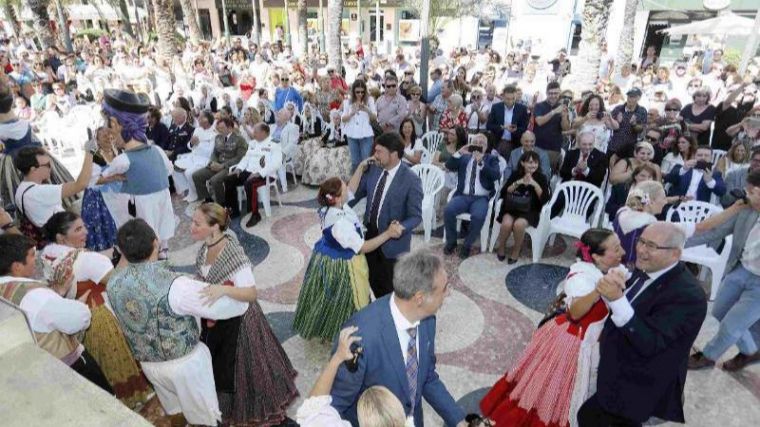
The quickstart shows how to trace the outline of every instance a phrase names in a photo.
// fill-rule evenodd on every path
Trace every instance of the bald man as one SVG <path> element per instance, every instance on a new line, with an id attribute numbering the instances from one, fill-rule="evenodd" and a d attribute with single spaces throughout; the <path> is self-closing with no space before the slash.
<path id="1" fill-rule="evenodd" d="M 513 150 L 510 155 L 504 174 L 505 178 L 508 180 L 512 173 L 518 169 L 520 159 L 524 152 L 530 151 L 534 151 L 538 153 L 540 161 L 540 170 L 548 180 L 552 178 L 551 166 L 548 154 L 542 149 L 535 146 L 536 140 L 535 135 L 531 130 L 527 130 L 521 135 L 520 142 L 521 146 Z"/>
<path id="2" fill-rule="evenodd" d="M 585 402 L 578 412 L 578 422 L 581 427 L 611 426 L 639 426 L 653 416 L 669 421 L 684 423 L 683 397 L 689 353 L 706 316 L 707 302 L 705 294 L 696 279 L 679 259 L 687 236 L 674 223 L 656 222 L 647 227 L 638 240 L 636 246 L 637 255 L 636 268 L 628 280 L 618 271 L 610 271 L 597 284 L 596 291 L 609 302 L 611 312 L 600 338 L 600 357 L 596 393 Z"/>

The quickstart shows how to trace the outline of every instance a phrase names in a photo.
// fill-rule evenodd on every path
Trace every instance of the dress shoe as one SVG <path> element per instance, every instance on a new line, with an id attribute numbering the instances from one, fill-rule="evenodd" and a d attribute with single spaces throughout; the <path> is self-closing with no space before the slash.
<path id="1" fill-rule="evenodd" d="M 256 213 L 252 213 L 249 219 L 245 225 L 248 229 L 256 225 L 260 222 L 262 218 L 260 214 Z"/>
<path id="2" fill-rule="evenodd" d="M 208 197 L 203 200 L 203 203 L 212 203 L 214 202 L 213 198 L 209 197 Z"/>
<path id="3" fill-rule="evenodd" d="M 496 256 L 498 260 L 498 261 L 502 262 L 506 259 L 506 255 L 500 254 L 497 252 Z"/>
<path id="4" fill-rule="evenodd" d="M 450 245 L 448 244 L 447 243 L 444 247 L 443 252 L 445 255 L 449 255 L 453 254 L 456 248 L 456 243 Z"/>
<path id="5" fill-rule="evenodd" d="M 703 352 L 698 352 L 688 357 L 688 369 L 695 370 L 703 369 L 708 368 L 712 368 L 715 364 L 715 362 L 704 356 Z"/>
<path id="6" fill-rule="evenodd" d="M 507 265 L 512 265 L 518 262 L 518 259 L 510 257 L 507 262 L 509 264 Z"/>
<path id="7" fill-rule="evenodd" d="M 734 372 L 742 369 L 748 365 L 760 361 L 760 350 L 751 355 L 747 355 L 740 353 L 733 358 L 723 364 L 723 369 L 730 372 Z"/>
<path id="8" fill-rule="evenodd" d="M 470 252 L 471 252 L 470 248 L 466 246 L 462 246 L 459 251 L 459 258 L 462 260 L 466 259 L 470 256 Z"/>

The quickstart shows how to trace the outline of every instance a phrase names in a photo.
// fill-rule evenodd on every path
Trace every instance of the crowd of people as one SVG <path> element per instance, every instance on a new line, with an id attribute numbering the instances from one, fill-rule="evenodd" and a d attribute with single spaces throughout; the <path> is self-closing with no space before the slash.
<path id="1" fill-rule="evenodd" d="M 323 53 L 300 58 L 280 41 L 258 45 L 243 38 L 188 44 L 170 60 L 158 56 L 154 44 L 143 45 L 116 32 L 96 39 L 76 38 L 72 54 L 52 47 L 40 52 L 28 40 L 6 39 L 0 49 L 0 137 L 2 141 L 0 229 L 0 294 L 26 311 L 40 346 L 131 408 L 138 409 L 155 393 L 172 424 L 282 426 L 298 391 L 293 380 L 297 374 L 259 307 L 252 264 L 229 225 L 249 211 L 245 227 L 254 234 L 271 189 L 287 191 L 289 174 L 317 185 L 321 234 L 307 266 L 292 328 L 304 338 L 333 342 L 335 354 L 296 415 L 300 425 L 423 426 L 422 398 L 450 425 L 556 426 L 640 425 L 652 417 L 684 423 L 682 398 L 687 369 L 710 368 L 735 344 L 740 353 L 722 365 L 733 372 L 760 360 L 760 352 L 749 330 L 760 318 L 760 109 L 757 74 L 739 75 L 716 48 L 707 56 L 661 65 L 653 46 L 636 64 L 615 64 L 604 43 L 596 86 L 578 92 L 566 50 L 544 59 L 522 47 L 503 56 L 489 49 L 441 51 L 433 39 L 428 88 L 420 87 L 419 52 L 400 49 L 388 56 L 360 43 L 344 51 L 341 68 L 331 67 Z M 576 243 L 578 260 L 560 286 L 562 292 L 521 357 L 480 401 L 481 415 L 463 413 L 435 371 L 435 316 L 450 291 L 443 258 L 430 249 L 411 251 L 412 233 L 422 224 L 425 193 L 420 176 L 426 165 L 440 170 L 446 181 L 432 206 L 444 229 L 443 253 L 464 259 L 485 248 L 481 230 L 494 226 L 497 260 L 517 264 L 529 227 L 538 227 L 542 210 L 552 201 L 551 215 L 561 215 L 565 203 L 556 189 L 574 182 L 586 183 L 604 194 L 602 213 Z M 711 311 L 721 326 L 701 352 L 689 353 L 708 311 L 705 292 L 681 257 L 685 247 L 719 244 L 733 234 L 726 272 Z M 80 141 L 84 160 L 75 179 L 52 153 L 50 141 L 35 137 L 51 116 L 64 117 L 78 104 L 100 111 L 89 141 Z M 171 271 L 164 262 L 181 213 L 172 206 L 173 198 L 192 204 L 191 238 L 200 243 L 193 278 Z M 680 222 L 673 209 L 698 201 L 720 212 L 699 223 Z M 468 226 L 460 232 L 461 214 L 469 214 Z M 42 276 L 35 273 L 38 256 L 44 267 Z M 363 215 L 353 210 L 365 198 Z"/>

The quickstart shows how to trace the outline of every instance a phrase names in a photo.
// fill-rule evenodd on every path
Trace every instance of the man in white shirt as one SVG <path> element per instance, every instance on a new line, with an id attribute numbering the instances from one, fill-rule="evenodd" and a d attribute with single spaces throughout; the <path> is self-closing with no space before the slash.
<path id="1" fill-rule="evenodd" d="M 290 121 L 291 117 L 291 112 L 286 109 L 283 109 L 277 112 L 275 125 L 271 130 L 271 141 L 279 144 L 282 151 L 283 163 L 290 161 L 295 155 L 298 148 L 298 143 L 300 136 L 300 131 L 298 125 Z M 277 172 L 284 192 L 287 192 L 287 182 L 284 163 Z"/>
<path id="2" fill-rule="evenodd" d="M 152 384 L 166 413 L 174 417 L 174 421 L 180 423 L 183 415 L 188 424 L 215 425 L 221 420 L 213 373 L 211 355 L 208 348 L 200 340 L 199 318 L 219 320 L 240 316 L 247 310 L 249 304 L 223 296 L 215 301 L 205 298 L 203 292 L 210 285 L 169 271 L 163 263 L 158 262 L 159 242 L 153 229 L 142 219 L 132 219 L 118 230 L 118 245 L 128 265 L 113 272 L 109 285 L 108 298 L 136 360 L 140 362 L 145 375 Z M 170 330 L 171 334 L 161 333 Z"/>
<path id="3" fill-rule="evenodd" d="M 81 192 L 87 187 L 92 173 L 93 157 L 90 152 L 86 151 L 81 172 L 75 181 L 57 185 L 49 184 L 51 173 L 51 159 L 46 150 L 40 147 L 26 147 L 19 150 L 14 160 L 14 164 L 24 177 L 17 189 L 15 195 L 16 205 L 21 213 L 21 221 L 31 223 L 35 228 L 40 229 L 54 213 L 63 211 L 63 199 L 74 196 Z M 38 240 L 41 236 L 29 236 Z"/>
<path id="4" fill-rule="evenodd" d="M 74 335 L 90 327 L 91 314 L 89 308 L 83 303 L 89 295 L 88 291 L 79 301 L 62 298 L 61 294 L 65 294 L 73 282 L 50 284 L 34 280 L 36 265 L 36 257 L 35 242 L 24 236 L 16 234 L 5 234 L 0 236 L 0 296 L 18 306 L 26 315 L 37 342 L 40 347 L 107 392 L 114 393 L 98 365 Z"/>
<path id="5" fill-rule="evenodd" d="M 177 192 L 182 193 L 187 189 L 187 194 L 184 200 L 190 203 L 198 200 L 198 194 L 192 176 L 195 172 L 207 166 L 209 163 L 215 147 L 215 141 L 217 134 L 214 124 L 214 115 L 209 111 L 203 111 L 198 118 L 198 122 L 199 126 L 195 128 L 188 144 L 191 152 L 179 155 L 177 159 L 174 163 L 175 168 L 172 174 Z"/>
<path id="6" fill-rule="evenodd" d="M 478 133 L 481 129 L 485 129 L 486 121 L 488 117 L 488 113 L 490 112 L 490 105 L 486 105 L 483 101 L 483 92 L 479 89 L 475 88 L 471 94 L 471 101 L 464 110 L 467 117 L 467 129 L 469 133 Z"/>

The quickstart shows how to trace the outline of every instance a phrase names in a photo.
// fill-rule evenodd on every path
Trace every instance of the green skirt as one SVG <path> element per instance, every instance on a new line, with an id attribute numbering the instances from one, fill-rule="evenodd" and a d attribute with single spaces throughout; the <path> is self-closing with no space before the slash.
<path id="1" fill-rule="evenodd" d="M 341 327 L 351 315 L 369 303 L 369 286 L 367 262 L 363 254 L 357 255 L 349 260 L 333 258 L 318 252 L 314 252 L 307 267 L 297 303 L 293 327 L 296 332 L 304 338 L 308 339 L 317 337 L 325 341 L 332 341 L 339 331 Z"/>

